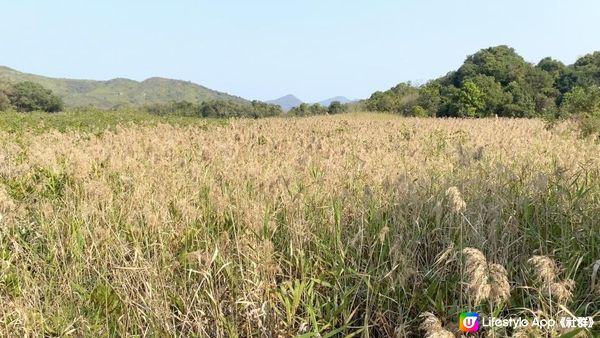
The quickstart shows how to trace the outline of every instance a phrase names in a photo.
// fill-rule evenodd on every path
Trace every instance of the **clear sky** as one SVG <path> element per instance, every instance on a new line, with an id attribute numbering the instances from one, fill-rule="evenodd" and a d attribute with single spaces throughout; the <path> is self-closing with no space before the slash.
<path id="1" fill-rule="evenodd" d="M 384 90 L 402 81 L 424 82 L 458 67 L 467 55 L 489 46 L 505 44 L 513 47 L 530 62 L 536 62 L 544 56 L 552 56 L 569 64 L 584 54 L 600 49 L 600 1 L 553 1 L 500 0 L 496 1 L 374 0 L 370 1 L 334 0 L 218 0 L 211 1 L 105 0 L 101 1 L 47 0 L 0 0 L 0 64 L 23 71 L 47 76 L 104 80 L 116 77 L 126 77 L 138 80 L 158 76 L 187 80 L 250 99 L 268 100 L 291 93 L 306 101 L 316 101 L 338 95 L 363 99 L 376 90 Z"/>

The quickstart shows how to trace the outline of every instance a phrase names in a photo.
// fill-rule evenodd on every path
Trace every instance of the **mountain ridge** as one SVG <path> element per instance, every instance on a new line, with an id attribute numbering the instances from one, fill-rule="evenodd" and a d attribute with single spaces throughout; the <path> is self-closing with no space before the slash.
<path id="1" fill-rule="evenodd" d="M 0 66 L 0 82 L 12 83 L 24 81 L 29 81 L 39 83 L 63 98 L 65 105 L 69 107 L 86 106 L 92 105 L 101 108 L 111 108 L 121 106 L 140 106 L 159 103 L 168 103 L 174 101 L 187 101 L 195 103 L 212 100 L 222 100 L 240 102 L 248 102 L 244 99 L 224 92 L 217 91 L 189 81 L 156 77 L 152 77 L 139 81 L 121 77 L 105 80 L 73 79 L 43 76 L 19 71 L 6 66 Z"/>

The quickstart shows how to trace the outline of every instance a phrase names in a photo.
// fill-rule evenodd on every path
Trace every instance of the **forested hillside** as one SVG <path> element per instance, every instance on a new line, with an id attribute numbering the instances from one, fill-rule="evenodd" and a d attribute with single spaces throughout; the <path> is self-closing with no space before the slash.
<path id="1" fill-rule="evenodd" d="M 136 106 L 185 101 L 197 103 L 206 101 L 221 100 L 242 103 L 247 101 L 239 97 L 216 91 L 210 89 L 191 82 L 154 77 L 140 82 L 121 78 L 104 81 L 66 79 L 47 77 L 19 72 L 10 68 L 0 66 L 0 81 L 9 84 L 27 81 L 40 84 L 49 89 L 62 98 L 67 107 L 93 106 L 100 108 L 111 108 L 123 106 Z"/>
<path id="2" fill-rule="evenodd" d="M 567 116 L 576 113 L 600 115 L 600 51 L 583 56 L 571 65 L 566 65 L 559 61 L 548 57 L 534 64 L 528 62 L 508 46 L 498 46 L 484 49 L 468 57 L 460 68 L 422 86 L 414 86 L 410 83 L 401 83 L 385 92 L 376 92 L 364 102 L 367 109 L 374 111 L 394 112 L 409 116 L 481 117 L 489 116 L 520 117 Z"/>

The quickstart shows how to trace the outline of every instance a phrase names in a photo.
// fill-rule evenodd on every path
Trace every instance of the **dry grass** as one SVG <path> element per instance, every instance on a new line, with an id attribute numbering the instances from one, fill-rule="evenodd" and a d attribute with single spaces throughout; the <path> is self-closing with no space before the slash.
<path id="1" fill-rule="evenodd" d="M 549 131 L 538 120 L 464 120 L 414 119 L 362 114 L 325 117 L 231 121 L 228 126 L 191 127 L 166 125 L 117 127 L 115 131 L 94 135 L 82 132 L 0 133 L 0 331 L 0 336 L 75 336 L 279 337 L 358 334 L 367 337 L 422 336 L 420 313 L 431 311 L 448 323 L 455 322 L 459 311 L 472 310 L 504 316 L 540 312 L 554 317 L 562 305 L 577 315 L 598 315 L 600 304 L 591 283 L 593 263 L 600 258 L 600 145 L 578 137 L 566 124 Z M 489 293 L 473 303 L 460 285 L 470 285 L 460 253 L 465 247 L 477 248 L 486 263 L 481 266 Z M 544 255 L 561 264 L 550 283 L 535 278 L 526 263 L 533 255 Z M 539 291 L 541 284 L 563 293 L 557 305 L 550 293 Z"/>

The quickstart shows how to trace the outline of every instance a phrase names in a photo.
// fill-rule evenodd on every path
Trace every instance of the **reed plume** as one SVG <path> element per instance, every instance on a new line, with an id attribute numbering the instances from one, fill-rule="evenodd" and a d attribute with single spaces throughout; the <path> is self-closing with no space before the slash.
<path id="1" fill-rule="evenodd" d="M 527 261 L 533 266 L 533 270 L 539 285 L 539 290 L 542 290 L 542 293 L 559 304 L 564 305 L 571 301 L 573 294 L 573 290 L 575 287 L 575 281 L 571 279 L 566 279 L 561 281 L 557 281 L 557 277 L 559 273 L 559 269 L 556 263 L 552 258 L 545 256 L 534 256 Z"/>
<path id="2" fill-rule="evenodd" d="M 466 203 L 463 199 L 460 191 L 457 187 L 453 186 L 453 187 L 448 188 L 446 192 L 446 196 L 448 197 L 450 209 L 453 213 L 457 214 L 465 210 L 466 208 Z"/>
<path id="3" fill-rule="evenodd" d="M 421 330 L 425 332 L 424 338 L 455 338 L 455 335 L 448 331 L 444 329 L 441 322 L 433 313 L 429 312 L 423 312 L 420 316 L 423 320 L 419 328 Z"/>
<path id="4" fill-rule="evenodd" d="M 465 272 L 467 293 L 471 296 L 473 301 L 476 305 L 485 300 L 490 300 L 496 302 L 506 301 L 510 295 L 510 286 L 505 268 L 499 264 L 488 264 L 485 256 L 480 250 L 473 248 L 466 248 L 462 250 L 465 259 Z"/>

